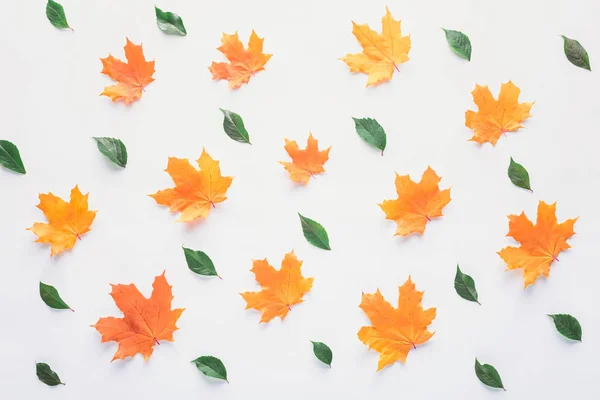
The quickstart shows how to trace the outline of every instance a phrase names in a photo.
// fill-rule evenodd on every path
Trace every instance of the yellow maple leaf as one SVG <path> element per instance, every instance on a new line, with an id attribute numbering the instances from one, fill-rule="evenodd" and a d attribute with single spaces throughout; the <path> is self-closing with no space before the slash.
<path id="1" fill-rule="evenodd" d="M 394 70 L 399 72 L 398 65 L 409 60 L 408 53 L 411 48 L 411 41 L 410 36 L 402 36 L 400 25 L 401 21 L 394 20 L 392 15 L 386 6 L 386 13 L 382 19 L 382 33 L 380 34 L 371 29 L 367 24 L 360 25 L 353 22 L 353 34 L 363 48 L 363 53 L 348 54 L 341 59 L 349 66 L 351 72 L 362 72 L 368 74 L 367 87 L 385 81 L 391 80 Z"/>
<path id="2" fill-rule="evenodd" d="M 470 141 L 474 141 L 481 144 L 487 142 L 495 145 L 502 134 L 506 132 L 513 132 L 523 127 L 520 123 L 530 117 L 530 110 L 534 102 L 518 103 L 520 91 L 510 80 L 508 83 L 502 84 L 498 99 L 494 99 L 490 91 L 487 86 L 476 85 L 476 88 L 472 92 L 474 102 L 478 107 L 478 111 L 467 110 L 465 116 L 465 125 L 473 130 L 474 134 Z"/>
<path id="3" fill-rule="evenodd" d="M 372 326 L 363 326 L 358 333 L 359 339 L 370 348 L 380 353 L 378 365 L 378 371 L 385 367 L 397 361 L 406 362 L 406 357 L 411 349 L 429 340 L 435 334 L 426 330 L 436 316 L 436 308 L 431 308 L 424 311 L 421 304 L 424 292 L 417 291 L 410 277 L 399 289 L 398 308 L 394 308 L 383 296 L 379 290 L 374 294 L 363 294 L 360 307 L 370 319 Z"/>

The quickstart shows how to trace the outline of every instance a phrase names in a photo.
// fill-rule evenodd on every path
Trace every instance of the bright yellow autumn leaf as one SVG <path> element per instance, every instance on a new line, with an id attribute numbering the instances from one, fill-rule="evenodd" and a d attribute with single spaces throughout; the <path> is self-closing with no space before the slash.
<path id="1" fill-rule="evenodd" d="M 371 29 L 367 24 L 360 25 L 353 22 L 353 33 L 359 43 L 363 48 L 363 53 L 348 54 L 341 59 L 349 66 L 351 72 L 360 72 L 368 74 L 367 86 L 373 85 L 386 81 L 391 80 L 394 70 L 399 71 L 398 65 L 409 60 L 408 53 L 411 48 L 411 41 L 410 36 L 402 36 L 400 27 L 401 21 L 395 20 L 386 6 L 386 13 L 382 19 L 382 33 L 380 34 Z"/>

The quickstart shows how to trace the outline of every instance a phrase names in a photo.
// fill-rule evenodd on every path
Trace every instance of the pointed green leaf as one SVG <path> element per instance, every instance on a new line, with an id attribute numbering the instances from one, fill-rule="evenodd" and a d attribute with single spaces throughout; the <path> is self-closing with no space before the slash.
<path id="1" fill-rule="evenodd" d="M 44 363 L 36 363 L 36 374 L 40 381 L 50 386 L 65 385 L 60 379 L 58 375 L 52 370 L 48 364 Z"/>
<path id="2" fill-rule="evenodd" d="M 462 58 L 470 61 L 472 48 L 468 36 L 459 31 L 450 30 L 442 29 L 445 33 L 446 38 L 449 45 L 453 52 Z"/>
<path id="3" fill-rule="evenodd" d="M 63 6 L 60 4 L 52 0 L 48 0 L 46 8 L 46 15 L 51 24 L 57 28 L 64 29 L 73 29 L 69 25 L 66 18 Z"/>
<path id="4" fill-rule="evenodd" d="M 455 289 L 458 295 L 464 299 L 480 304 L 478 300 L 478 294 L 476 290 L 474 281 L 469 275 L 463 274 L 458 265 L 457 264 L 457 269 L 454 284 Z"/>
<path id="5" fill-rule="evenodd" d="M 170 12 L 163 12 L 162 10 L 155 6 L 155 10 L 157 21 L 157 25 L 160 30 L 168 34 L 186 36 L 187 32 L 183 23 L 181 17 L 174 13 Z"/>
<path id="6" fill-rule="evenodd" d="M 250 144 L 249 135 L 245 127 L 241 116 L 234 112 L 228 110 L 220 109 L 224 116 L 223 124 L 223 128 L 226 134 L 232 139 L 238 142 Z"/>
<path id="7" fill-rule="evenodd" d="M 530 185 L 530 180 L 528 172 L 522 165 L 514 161 L 511 156 L 508 171 L 508 176 L 513 184 L 521 188 L 529 190 L 533 192 Z"/>
<path id="8" fill-rule="evenodd" d="M 298 213 L 300 219 L 303 232 L 306 239 L 309 243 L 319 248 L 326 250 L 331 250 L 329 243 L 328 235 L 326 231 L 321 224 L 317 222 Z"/>
<path id="9" fill-rule="evenodd" d="M 21 174 L 27 174 L 21 158 L 18 148 L 11 142 L 4 140 L 0 140 L 0 165 L 14 172 Z"/>
<path id="10" fill-rule="evenodd" d="M 310 341 L 313 345 L 313 351 L 316 358 L 331 368 L 331 366 L 333 355 L 331 349 L 325 343 Z"/>
<path id="11" fill-rule="evenodd" d="M 225 367 L 221 360 L 215 357 L 211 356 L 201 356 L 192 361 L 195 365 L 199 371 L 201 371 L 204 375 L 215 378 L 227 381 L 229 383 L 227 379 L 227 372 Z"/>
<path id="12" fill-rule="evenodd" d="M 381 150 L 382 154 L 386 147 L 386 134 L 384 130 L 381 126 L 375 119 L 367 118 L 356 118 L 352 117 L 355 123 L 355 128 L 358 135 L 364 140 L 371 145 L 380 150 Z"/>
<path id="13" fill-rule="evenodd" d="M 564 41 L 564 52 L 568 60 L 574 65 L 578 67 L 586 69 L 591 71 L 591 68 L 588 53 L 580 43 L 576 40 L 568 38 L 563 35 L 561 35 Z"/>
<path id="14" fill-rule="evenodd" d="M 501 378 L 496 369 L 492 366 L 488 364 L 480 364 L 476 357 L 475 362 L 475 372 L 479 380 L 484 384 L 490 387 L 495 388 L 500 388 L 506 390 L 503 385 Z"/>
<path id="15" fill-rule="evenodd" d="M 44 302 L 47 305 L 51 308 L 56 309 L 69 309 L 73 311 L 67 304 L 63 301 L 58 292 L 53 286 L 45 284 L 40 281 L 39 289 L 41 298 Z"/>
<path id="16" fill-rule="evenodd" d="M 97 147 L 102 154 L 108 158 L 115 164 L 123 168 L 125 168 L 127 164 L 127 151 L 125 146 L 121 140 L 115 138 L 103 137 L 94 137 L 97 143 Z"/>
<path id="17" fill-rule="evenodd" d="M 576 318 L 568 314 L 555 314 L 547 316 L 553 319 L 556 328 L 559 333 L 565 337 L 572 340 L 581 341 L 582 339 L 582 329 L 580 324 Z"/>
<path id="18" fill-rule="evenodd" d="M 183 247 L 184 253 L 186 260 L 188 266 L 190 270 L 197 274 L 205 276 L 218 276 L 214 265 L 212 261 L 207 254 L 201 251 L 197 251 L 187 248 Z"/>

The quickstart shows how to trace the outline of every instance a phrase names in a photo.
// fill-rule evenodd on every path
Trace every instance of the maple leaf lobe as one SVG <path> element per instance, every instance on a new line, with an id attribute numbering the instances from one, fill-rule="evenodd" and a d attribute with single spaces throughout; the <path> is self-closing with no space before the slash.
<path id="1" fill-rule="evenodd" d="M 155 277 L 153 285 L 153 290 L 150 298 L 146 298 L 142 295 L 134 284 L 124 285 L 120 284 L 112 285 L 111 296 L 123 314 L 123 318 L 108 317 L 100 318 L 96 324 L 92 325 L 102 336 L 101 342 L 115 341 L 119 344 L 112 360 L 123 359 L 141 353 L 146 361 L 152 354 L 154 345 L 159 344 L 160 340 L 174 341 L 173 334 L 177 329 L 176 323 L 185 309 L 179 309 L 171 310 L 172 288 L 167 282 L 164 273 Z"/>
<path id="2" fill-rule="evenodd" d="M 155 61 L 146 61 L 141 45 L 135 45 L 127 38 L 124 50 L 127 61 L 127 64 L 109 54 L 107 58 L 100 58 L 103 65 L 102 73 L 117 81 L 116 85 L 107 86 L 100 95 L 109 96 L 113 102 L 120 100 L 124 100 L 125 104 L 129 104 L 140 99 L 144 88 L 150 83 L 154 81 L 152 77 L 155 71 L 154 67 Z"/>
<path id="3" fill-rule="evenodd" d="M 362 294 L 361 308 L 371 321 L 371 326 L 363 326 L 358 333 L 359 339 L 370 348 L 380 353 L 378 365 L 378 371 L 386 366 L 398 361 L 405 363 L 409 351 L 426 342 L 433 336 L 434 332 L 429 332 L 427 328 L 436 316 L 436 308 L 423 310 L 421 303 L 424 292 L 417 291 L 410 277 L 399 289 L 398 308 L 394 308 L 383 296 L 378 288 L 375 294 Z"/>
<path id="4" fill-rule="evenodd" d="M 417 183 L 411 180 L 409 175 L 400 175 L 396 174 L 395 184 L 398 198 L 394 200 L 385 200 L 379 205 L 386 215 L 386 219 L 395 221 L 397 224 L 397 229 L 395 235 L 406 236 L 415 233 L 424 234 L 426 224 L 434 218 L 443 216 L 442 210 L 451 201 L 450 192 L 450 188 L 440 191 L 439 186 L 441 179 L 429 165 L 422 176 L 421 181 Z"/>
<path id="5" fill-rule="evenodd" d="M 507 263 L 507 270 L 518 269 L 523 269 L 524 288 L 536 282 L 537 278 L 543 275 L 548 278 L 552 262 L 557 261 L 559 253 L 572 247 L 566 242 L 574 233 L 574 224 L 578 218 L 569 219 L 559 224 L 556 217 L 556 203 L 550 205 L 540 200 L 538 205 L 537 220 L 535 225 L 528 219 L 524 212 L 519 215 L 509 215 L 509 229 L 508 236 L 521 243 L 520 247 L 507 246 L 497 254 Z"/>
<path id="6" fill-rule="evenodd" d="M 81 240 L 81 236 L 90 231 L 90 227 L 95 218 L 97 211 L 92 211 L 88 210 L 88 198 L 89 194 L 83 195 L 77 185 L 71 190 L 69 203 L 51 193 L 43 194 L 38 195 L 40 202 L 37 206 L 46 216 L 48 223 L 35 223 L 28 229 L 38 236 L 36 242 L 47 243 L 51 244 L 51 256 L 59 254 L 66 250 L 73 248 L 77 240 Z"/>
<path id="7" fill-rule="evenodd" d="M 513 132 L 523 127 L 521 123 L 531 116 L 529 112 L 534 102 L 519 103 L 518 100 L 521 90 L 510 81 L 502 84 L 498 99 L 494 99 L 488 87 L 476 84 L 476 86 L 472 93 L 474 103 L 478 106 L 478 111 L 467 110 L 465 114 L 465 125 L 473 130 L 473 137 L 469 140 L 482 144 L 488 142 L 495 146 L 501 135 L 507 132 Z"/>
<path id="8" fill-rule="evenodd" d="M 266 259 L 253 261 L 253 267 L 251 270 L 255 275 L 255 279 L 261 285 L 262 290 L 258 292 L 245 292 L 240 294 L 247 303 L 246 309 L 255 309 L 263 313 L 259 323 L 268 322 L 272 319 L 278 316 L 283 320 L 293 305 L 303 302 L 303 296 L 312 289 L 313 278 L 303 278 L 301 271 L 302 261 L 298 260 L 293 250 L 286 254 L 281 264 L 280 270 L 276 270 L 270 265 Z"/>

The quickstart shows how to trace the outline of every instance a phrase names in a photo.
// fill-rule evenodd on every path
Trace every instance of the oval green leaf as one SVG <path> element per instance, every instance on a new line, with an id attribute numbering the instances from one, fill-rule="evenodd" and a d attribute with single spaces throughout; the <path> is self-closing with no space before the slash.
<path id="1" fill-rule="evenodd" d="M 50 308 L 62 310 L 63 309 L 69 309 L 73 311 L 67 304 L 63 301 L 58 292 L 53 286 L 45 284 L 40 282 L 39 288 L 40 296 L 44 303 L 50 307 Z"/>
<path id="2" fill-rule="evenodd" d="M 188 266 L 190 270 L 197 274 L 205 276 L 215 276 L 220 277 L 216 271 L 215 267 L 212 261 L 207 254 L 201 251 L 197 251 L 187 248 L 183 247 L 184 253 L 186 260 Z"/>
<path id="3" fill-rule="evenodd" d="M 40 381 L 50 386 L 65 385 L 60 379 L 58 375 L 52 370 L 48 364 L 44 363 L 36 363 L 36 374 Z"/>
<path id="4" fill-rule="evenodd" d="M 358 135 L 365 141 L 369 144 L 376 148 L 380 150 L 382 155 L 386 147 L 386 134 L 384 130 L 381 126 L 375 119 L 367 118 L 356 118 L 352 117 L 355 123 L 355 129 Z"/>
<path id="5" fill-rule="evenodd" d="M 488 364 L 480 364 L 476 357 L 475 362 L 475 372 L 479 380 L 484 384 L 490 387 L 495 388 L 500 388 L 506 390 L 503 385 L 501 378 L 496 369 L 492 366 Z"/>
<path id="6" fill-rule="evenodd" d="M 223 128 L 226 134 L 233 140 L 238 142 L 251 144 L 249 139 L 249 135 L 245 127 L 241 116 L 234 112 L 228 110 L 220 109 L 224 116 L 223 124 Z"/>
<path id="7" fill-rule="evenodd" d="M 463 273 L 457 264 L 457 269 L 454 284 L 455 289 L 458 295 L 464 299 L 481 304 L 478 300 L 478 294 L 476 290 L 474 280 L 470 276 Z"/>
<path id="8" fill-rule="evenodd" d="M 170 12 L 165 12 L 155 6 L 155 12 L 157 20 L 157 25 L 159 29 L 167 34 L 185 36 L 188 34 L 182 20 L 181 17 L 174 13 Z"/>
<path id="9" fill-rule="evenodd" d="M 325 343 L 321 342 L 317 342 L 311 341 L 313 345 L 313 351 L 316 358 L 331 368 L 331 366 L 333 355 L 331 349 Z"/>
<path id="10" fill-rule="evenodd" d="M 522 165 L 514 161 L 511 156 L 510 163 L 508 169 L 508 176 L 512 183 L 518 187 L 523 188 L 529 190 L 533 192 L 530 185 L 530 180 L 528 172 Z"/>
<path id="11" fill-rule="evenodd" d="M 229 383 L 227 379 L 227 372 L 225 367 L 221 360 L 215 357 L 211 356 L 201 356 L 192 361 L 195 365 L 199 371 L 201 371 L 204 375 L 215 378 L 227 381 Z"/>
<path id="12" fill-rule="evenodd" d="M 584 47 L 580 44 L 577 40 L 571 39 L 561 34 L 564 42 L 564 52 L 568 60 L 574 65 L 581 68 L 591 71 L 591 68 L 588 54 Z"/>
<path id="13" fill-rule="evenodd" d="M 61 29 L 69 29 L 73 30 L 69 25 L 66 18 L 63 6 L 60 4 L 52 0 L 48 0 L 46 8 L 46 15 L 51 24 L 55 27 Z"/>
<path id="14" fill-rule="evenodd" d="M 466 60 L 470 61 L 471 57 L 471 53 L 472 49 L 470 40 L 468 36 L 459 31 L 450 30 L 442 29 L 445 33 L 446 39 L 452 51 L 460 57 Z"/>
<path id="15" fill-rule="evenodd" d="M 580 324 L 576 318 L 568 314 L 553 314 L 548 316 L 553 319 L 556 328 L 559 333 L 565 337 L 572 340 L 581 341 L 582 339 L 582 329 Z"/>
<path id="16" fill-rule="evenodd" d="M 303 232 L 304 236 L 309 243 L 321 249 L 327 250 L 331 250 L 329 243 L 328 235 L 326 231 L 321 224 L 317 222 L 298 213 L 300 219 Z"/>
<path id="17" fill-rule="evenodd" d="M 27 174 L 21 158 L 20 153 L 17 147 L 11 142 L 4 140 L 0 140 L 0 165 L 14 172 L 21 174 Z"/>
<path id="18" fill-rule="evenodd" d="M 97 143 L 97 146 L 100 152 L 109 159 L 115 164 L 123 168 L 125 168 L 127 164 L 127 151 L 125 146 L 121 140 L 115 138 L 103 137 L 94 137 Z"/>

